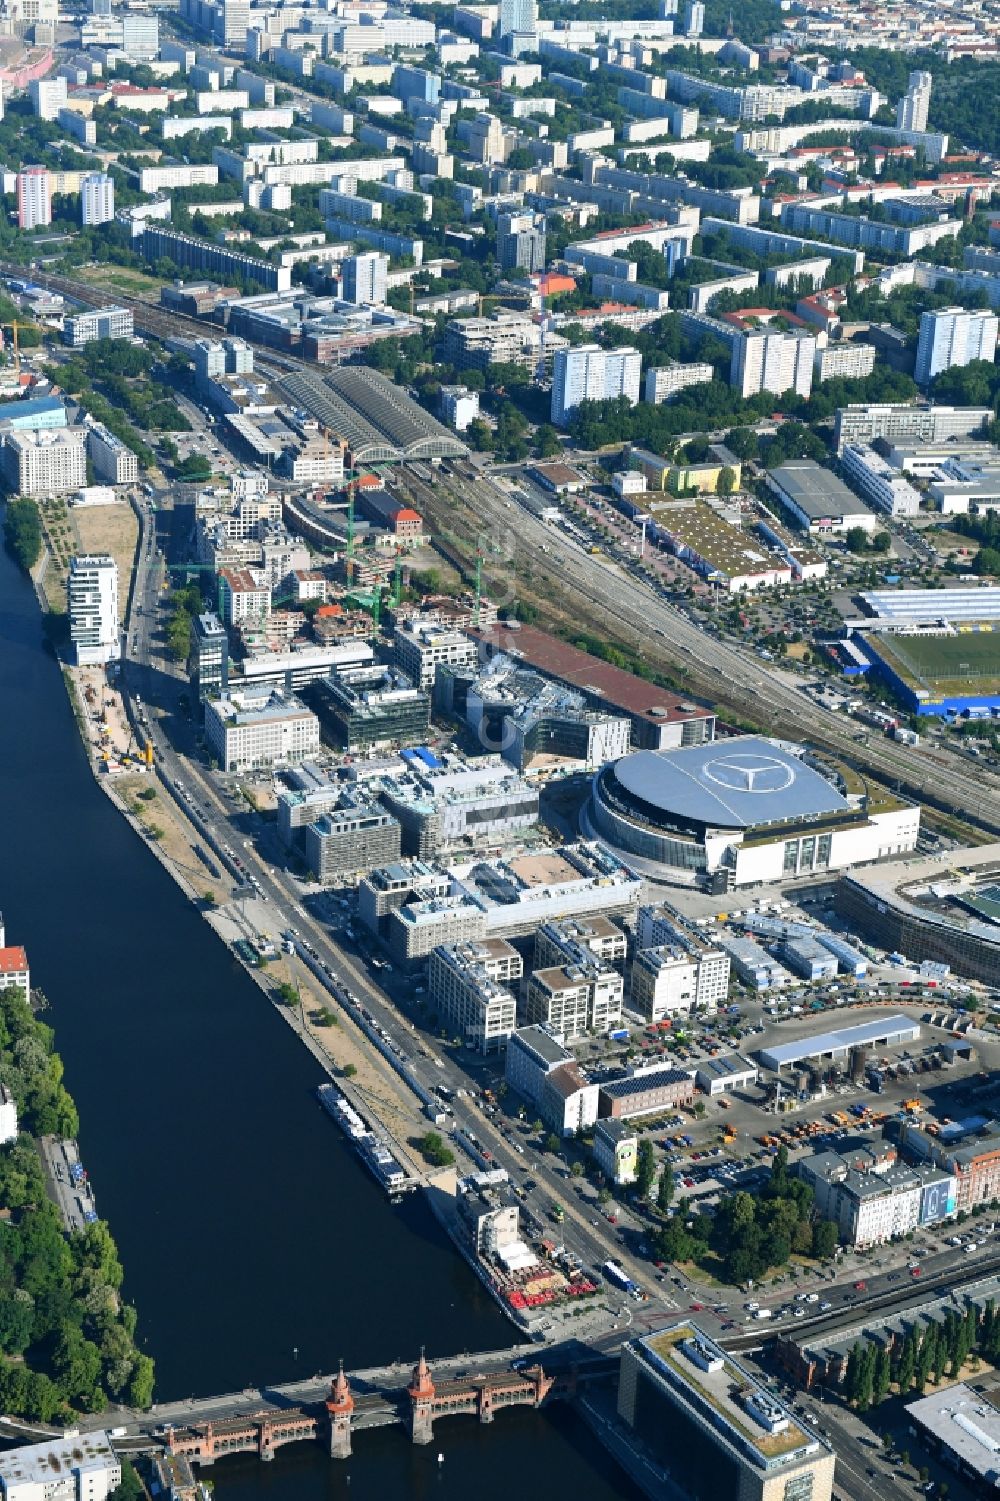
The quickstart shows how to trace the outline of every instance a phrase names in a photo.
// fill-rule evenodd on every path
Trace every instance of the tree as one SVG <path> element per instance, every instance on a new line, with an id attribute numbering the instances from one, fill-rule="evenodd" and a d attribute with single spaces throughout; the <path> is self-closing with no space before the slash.
<path id="1" fill-rule="evenodd" d="M 122 1458 L 121 1464 L 122 1476 L 120 1483 L 110 1494 L 109 1501 L 144 1501 L 146 1491 L 132 1463 L 126 1458 Z"/>
<path id="2" fill-rule="evenodd" d="M 38 507 L 34 501 L 27 497 L 8 500 L 4 522 L 4 539 L 6 548 L 25 572 L 29 571 L 37 561 L 41 553 L 43 537 Z"/>
<path id="3" fill-rule="evenodd" d="M 812 1256 L 817 1259 L 826 1259 L 833 1255 L 838 1241 L 838 1231 L 836 1223 L 827 1219 L 821 1219 L 814 1222 L 812 1226 Z"/>
<path id="4" fill-rule="evenodd" d="M 666 1162 L 663 1167 L 657 1191 L 656 1207 L 661 1214 L 666 1215 L 674 1196 L 675 1187 L 673 1170 L 670 1163 Z"/>
<path id="5" fill-rule="evenodd" d="M 729 465 L 723 467 L 719 475 L 716 488 L 719 495 L 728 496 L 732 494 L 736 487 L 737 476 L 735 470 Z"/>
<path id="6" fill-rule="evenodd" d="M 974 573 L 981 575 L 988 575 L 992 576 L 1000 574 L 1000 550 L 990 547 L 982 547 L 977 554 L 972 565 Z"/>
<path id="7" fill-rule="evenodd" d="M 571 1169 L 571 1173 L 574 1178 L 581 1178 L 584 1174 L 584 1168 L 582 1163 L 577 1160 L 573 1162 Z"/>
<path id="8" fill-rule="evenodd" d="M 151 1406 L 154 1386 L 154 1368 L 152 1358 L 141 1353 L 137 1355 L 128 1389 L 128 1403 L 133 1407 L 145 1411 Z"/>
<path id="9" fill-rule="evenodd" d="M 868 539 L 866 529 L 860 526 L 855 526 L 847 529 L 845 536 L 846 546 L 851 553 L 858 555 L 866 553 L 868 549 Z"/>
<path id="10" fill-rule="evenodd" d="M 429 1131 L 416 1142 L 421 1153 L 427 1161 L 436 1166 L 448 1166 L 453 1164 L 455 1160 L 453 1152 L 446 1146 L 439 1132 Z"/>
<path id="11" fill-rule="evenodd" d="M 357 1072 L 357 1068 L 353 1063 L 348 1063 L 341 1069 L 342 1076 L 346 1078 L 352 1078 L 356 1076 Z"/>
<path id="12" fill-rule="evenodd" d="M 544 460 L 558 455 L 562 448 L 557 431 L 551 424 L 543 423 L 535 432 L 535 446 L 538 457 Z"/>
<path id="13" fill-rule="evenodd" d="M 550 1132 L 546 1137 L 544 1145 L 544 1150 L 554 1154 L 559 1152 L 561 1145 L 560 1139 L 554 1132 Z"/>
<path id="14" fill-rule="evenodd" d="M 891 1361 L 888 1346 L 884 1344 L 879 1347 L 876 1357 L 873 1384 L 873 1399 L 876 1404 L 883 1402 L 890 1391 L 891 1377 Z"/>
<path id="15" fill-rule="evenodd" d="M 636 1183 L 636 1191 L 640 1198 L 644 1199 L 648 1198 L 655 1177 L 656 1165 L 653 1143 L 650 1139 L 645 1138 L 639 1143 L 637 1160 Z"/>

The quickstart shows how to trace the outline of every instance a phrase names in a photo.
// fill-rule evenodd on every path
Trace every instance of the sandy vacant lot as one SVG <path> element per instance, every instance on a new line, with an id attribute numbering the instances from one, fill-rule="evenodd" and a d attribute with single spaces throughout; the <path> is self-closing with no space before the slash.
<path id="1" fill-rule="evenodd" d="M 96 553 L 110 553 L 118 565 L 119 583 L 119 616 L 124 617 L 138 534 L 138 523 L 130 505 L 126 501 L 107 506 L 71 508 L 71 515 L 79 540 L 81 552 Z"/>

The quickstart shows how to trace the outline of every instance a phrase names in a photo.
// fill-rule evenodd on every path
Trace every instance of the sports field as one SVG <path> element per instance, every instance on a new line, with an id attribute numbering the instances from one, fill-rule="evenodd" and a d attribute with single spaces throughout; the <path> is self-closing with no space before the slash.
<path id="1" fill-rule="evenodd" d="M 981 629 L 949 636 L 878 634 L 871 643 L 903 680 L 927 691 L 934 699 L 947 695 L 960 695 L 970 689 L 975 692 L 1000 691 L 1000 630 Z"/>

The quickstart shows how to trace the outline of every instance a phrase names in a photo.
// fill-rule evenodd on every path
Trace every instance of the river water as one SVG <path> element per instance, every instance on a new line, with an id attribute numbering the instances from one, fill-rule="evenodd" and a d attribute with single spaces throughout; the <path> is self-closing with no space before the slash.
<path id="1" fill-rule="evenodd" d="M 55 660 L 43 644 L 40 612 L 30 585 L 0 548 L 0 899 L 9 941 L 27 945 L 34 984 L 43 989 L 81 1121 L 81 1155 L 126 1267 L 125 1294 L 139 1309 L 139 1338 L 157 1363 L 157 1396 L 164 1399 L 234 1390 L 346 1366 L 415 1359 L 422 1343 L 430 1356 L 509 1345 L 513 1331 L 450 1245 L 418 1195 L 393 1210 L 314 1099 L 317 1065 L 94 783 Z M 360 1435 L 347 1465 L 330 1462 L 318 1446 L 292 1446 L 270 1465 L 234 1458 L 212 1471 L 218 1499 L 354 1497 L 542 1497 L 564 1489 L 594 1501 L 635 1494 L 577 1418 L 556 1408 L 544 1413 L 512 1411 L 487 1430 L 465 1418 L 439 1425 L 434 1446 L 417 1450 L 393 1430 Z"/>

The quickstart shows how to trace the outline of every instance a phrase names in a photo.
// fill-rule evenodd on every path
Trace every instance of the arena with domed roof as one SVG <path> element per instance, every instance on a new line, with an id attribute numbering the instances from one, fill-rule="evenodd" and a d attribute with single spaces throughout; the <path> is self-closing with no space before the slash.
<path id="1" fill-rule="evenodd" d="M 800 746 L 761 737 L 743 736 L 671 750 L 638 751 L 605 766 L 594 778 L 586 819 L 591 831 L 645 874 L 667 881 L 711 885 L 717 889 L 788 879 L 799 875 L 837 870 L 913 850 L 919 831 L 919 808 L 880 791 L 875 797 L 857 789 L 832 766 L 822 766 Z"/>

